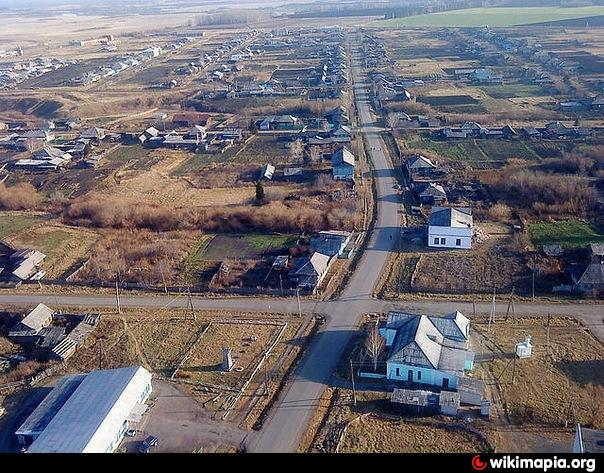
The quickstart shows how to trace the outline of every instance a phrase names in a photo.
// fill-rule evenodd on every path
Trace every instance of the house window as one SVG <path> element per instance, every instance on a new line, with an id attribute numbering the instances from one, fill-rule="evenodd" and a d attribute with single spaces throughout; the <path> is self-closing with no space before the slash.
<path id="1" fill-rule="evenodd" d="M 461 244 L 462 240 L 459 238 L 457 238 L 456 241 L 456 246 L 461 246 Z"/>
<path id="2" fill-rule="evenodd" d="M 400 369 L 398 368 L 396 368 L 396 377 L 400 377 Z"/>
<path id="3" fill-rule="evenodd" d="M 434 238 L 434 244 L 437 245 L 439 244 L 439 238 Z"/>
<path id="4" fill-rule="evenodd" d="M 421 380 L 421 373 L 422 375 L 421 371 L 418 371 L 417 375 L 417 379 L 418 381 Z"/>
<path id="5" fill-rule="evenodd" d="M 408 382 L 413 382 L 413 370 L 408 370 Z"/>
<path id="6" fill-rule="evenodd" d="M 449 379 L 447 378 L 443 378 L 442 385 L 443 388 L 448 388 L 449 386 Z"/>
<path id="7" fill-rule="evenodd" d="M 441 238 L 440 240 L 440 244 L 443 245 L 447 244 L 446 243 L 446 239 L 445 238 Z"/>

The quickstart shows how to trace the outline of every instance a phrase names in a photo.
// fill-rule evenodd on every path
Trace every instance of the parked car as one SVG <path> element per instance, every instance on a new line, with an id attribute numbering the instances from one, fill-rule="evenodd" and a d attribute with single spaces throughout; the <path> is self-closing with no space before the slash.
<path id="1" fill-rule="evenodd" d="M 126 431 L 125 435 L 128 437 L 134 437 L 136 434 L 136 430 L 134 429 L 130 429 Z"/>
<path id="2" fill-rule="evenodd" d="M 150 449 L 158 445 L 158 441 L 157 437 L 153 436 L 148 436 L 142 443 L 140 447 L 139 448 L 139 452 L 142 453 L 149 453 Z"/>

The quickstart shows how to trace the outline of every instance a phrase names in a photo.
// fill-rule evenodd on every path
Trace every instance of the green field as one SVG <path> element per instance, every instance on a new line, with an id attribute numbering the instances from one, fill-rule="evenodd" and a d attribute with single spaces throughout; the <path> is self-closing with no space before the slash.
<path id="1" fill-rule="evenodd" d="M 282 251 L 295 243 L 296 237 L 291 235 L 257 234 L 227 234 L 223 235 L 216 235 L 200 255 L 200 259 L 215 261 L 219 261 L 230 258 L 249 259 L 261 259 L 265 254 L 277 251 Z"/>
<path id="2" fill-rule="evenodd" d="M 457 142 L 449 141 L 415 140 L 407 143 L 407 147 L 414 149 L 424 149 L 431 150 L 446 158 L 457 161 L 485 161 L 489 159 L 476 144 L 476 141 L 472 140 L 456 141 Z"/>
<path id="3" fill-rule="evenodd" d="M 503 27 L 523 25 L 546 22 L 604 15 L 604 6 L 591 6 L 589 7 L 573 7 L 569 8 L 549 7 L 521 7 L 499 8 L 480 8 L 466 9 L 401 18 L 372 22 L 370 26 L 382 27 L 429 26 L 442 27 L 446 26 L 453 27 L 475 27 L 482 26 Z"/>
<path id="4" fill-rule="evenodd" d="M 532 240 L 536 246 L 551 244 L 559 244 L 564 247 L 583 247 L 591 243 L 599 243 L 604 242 L 604 235 L 600 234 L 590 225 L 584 222 L 583 221 L 562 221 L 546 223 L 534 223 L 528 225 L 528 230 Z"/>
<path id="5" fill-rule="evenodd" d="M 9 212 L 0 212 L 0 238 L 2 239 L 15 234 L 23 230 L 40 221 L 39 217 Z"/>

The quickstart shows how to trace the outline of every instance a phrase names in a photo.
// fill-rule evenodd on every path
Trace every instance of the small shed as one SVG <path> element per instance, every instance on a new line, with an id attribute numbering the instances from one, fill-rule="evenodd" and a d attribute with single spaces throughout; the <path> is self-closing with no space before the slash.
<path id="1" fill-rule="evenodd" d="M 438 399 L 438 395 L 430 391 L 421 390 L 399 389 L 394 389 L 390 399 L 392 404 L 399 410 L 404 413 L 418 415 L 431 415 L 437 413 L 439 408 Z"/>
<path id="2" fill-rule="evenodd" d="M 440 412 L 445 415 L 457 416 L 460 404 L 460 394 L 457 392 L 441 391 L 439 395 L 439 404 Z"/>

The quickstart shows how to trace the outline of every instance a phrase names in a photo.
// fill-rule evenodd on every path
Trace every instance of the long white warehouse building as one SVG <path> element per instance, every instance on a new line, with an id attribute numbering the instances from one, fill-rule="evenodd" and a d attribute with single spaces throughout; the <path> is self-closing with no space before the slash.
<path id="1" fill-rule="evenodd" d="M 61 378 L 54 387 L 16 432 L 20 444 L 31 444 L 27 452 L 38 453 L 111 453 L 118 447 L 131 421 L 138 420 L 146 408 L 144 404 L 151 392 L 151 374 L 141 366 L 133 366 L 124 368 L 96 371 L 86 374 L 71 375 Z"/>

